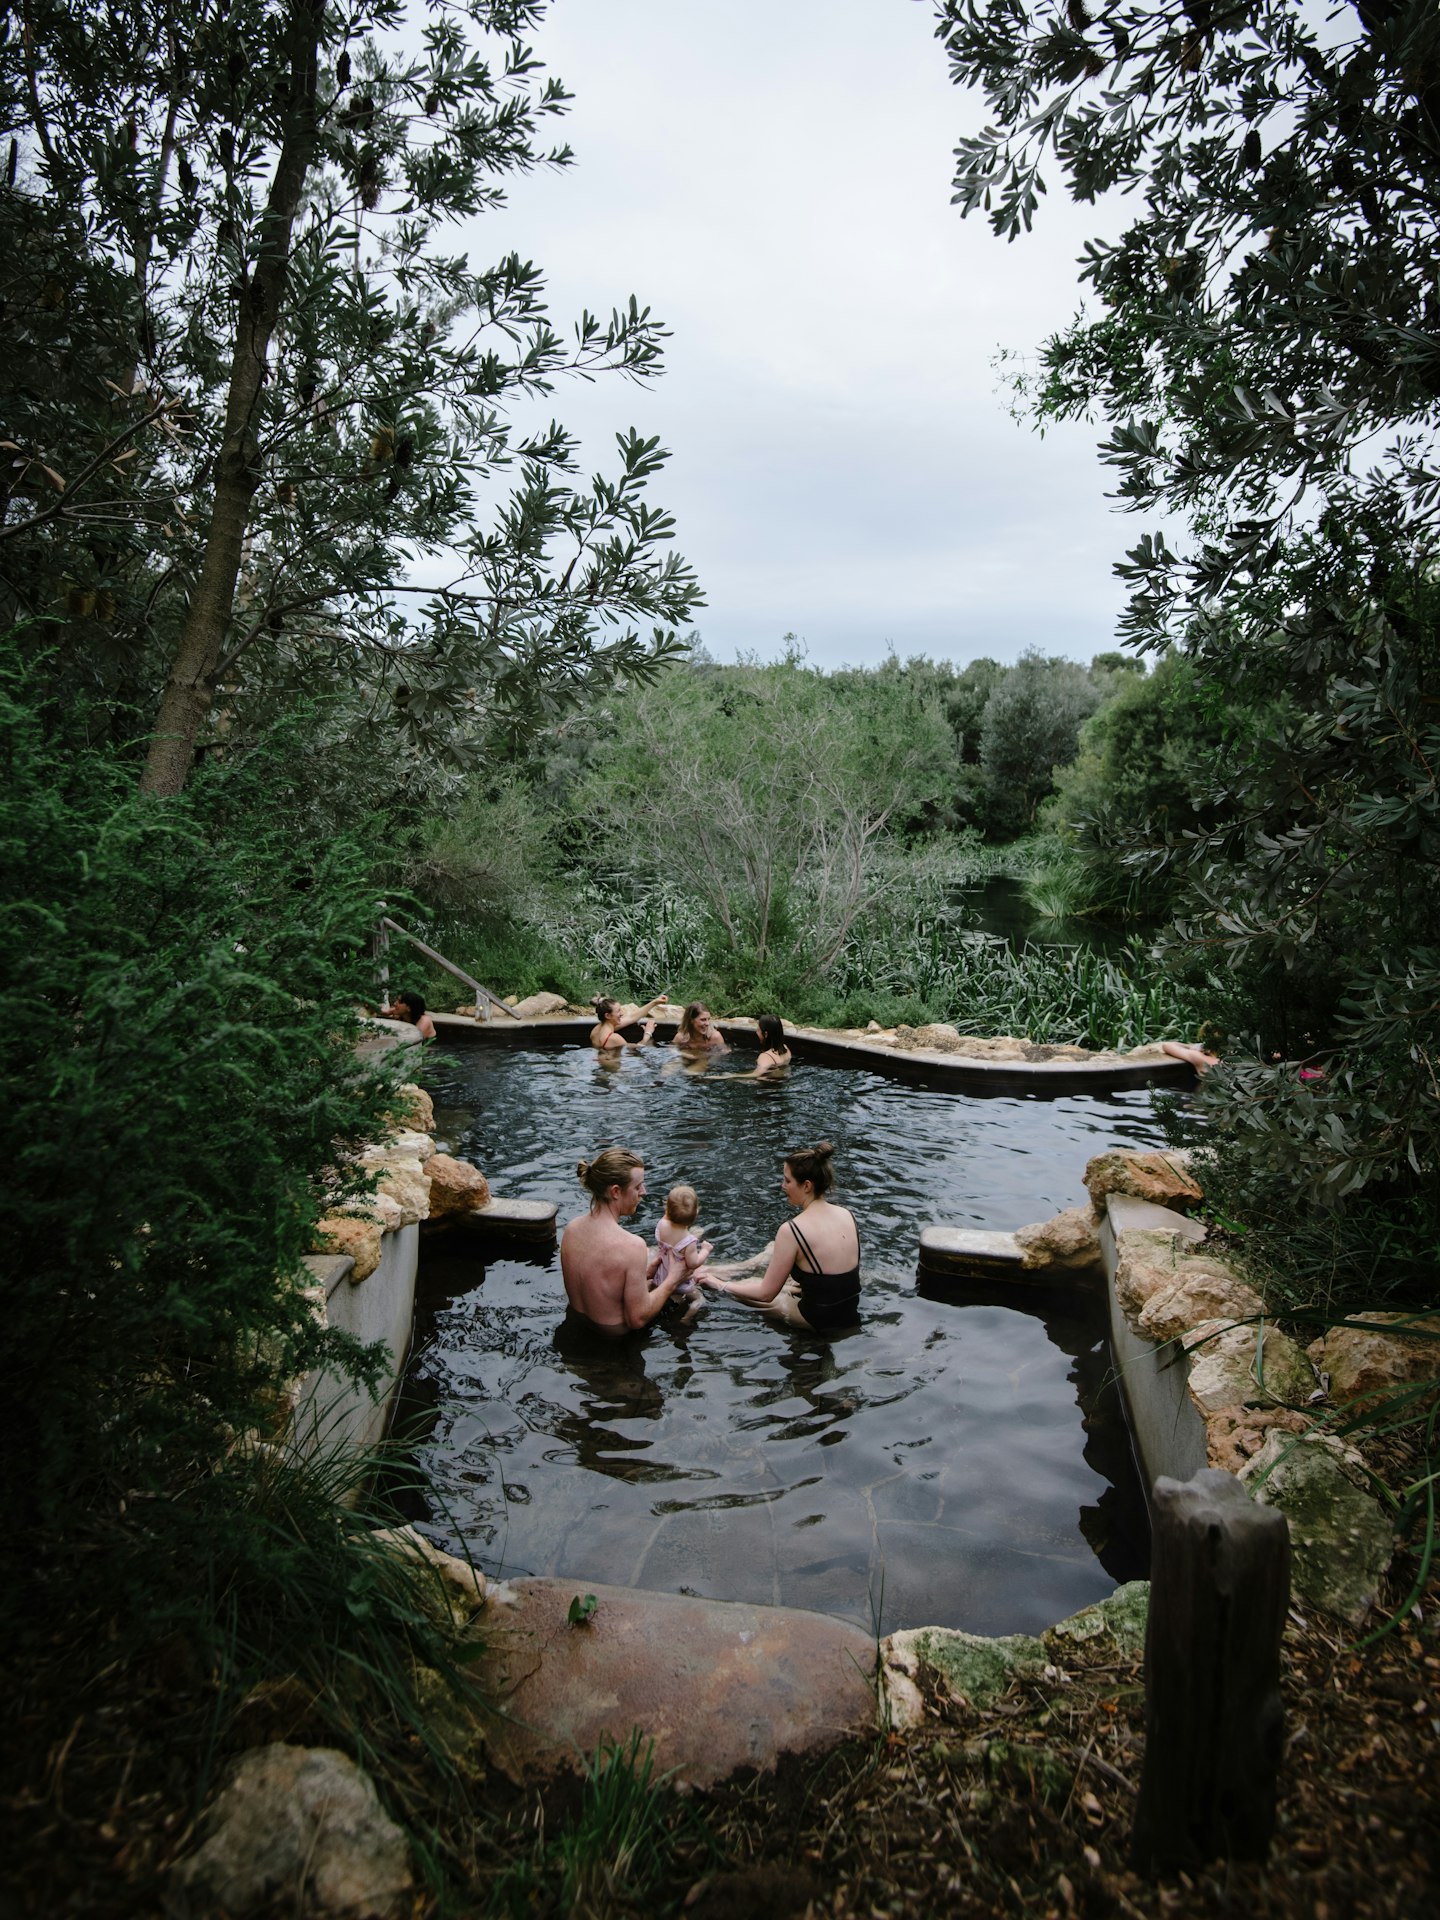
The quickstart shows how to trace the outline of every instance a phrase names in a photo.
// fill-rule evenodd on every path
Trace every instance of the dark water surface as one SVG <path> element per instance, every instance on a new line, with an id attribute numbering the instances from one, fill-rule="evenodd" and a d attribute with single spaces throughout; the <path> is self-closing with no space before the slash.
<path id="1" fill-rule="evenodd" d="M 785 1150 L 826 1137 L 836 1142 L 839 1192 L 861 1223 L 864 1322 L 829 1339 L 785 1329 L 744 1305 L 710 1296 L 696 1322 L 611 1342 L 566 1335 L 558 1257 L 479 1262 L 463 1243 L 426 1253 L 405 1414 L 426 1429 L 417 1451 L 436 1492 L 426 1529 L 452 1548 L 461 1539 L 490 1576 L 541 1574 L 817 1609 L 875 1629 L 942 1623 L 985 1633 L 1040 1629 L 1147 1569 L 1144 1508 L 1113 1386 L 1098 1302 L 1069 1293 L 1004 1298 L 916 1282 L 917 1233 L 928 1222 L 1010 1229 L 1082 1201 L 1085 1161 L 1110 1144 L 1159 1144 L 1147 1094 L 1057 1100 L 977 1099 L 899 1084 L 872 1073 L 802 1064 L 779 1086 L 720 1077 L 745 1065 L 734 1056 L 704 1076 L 661 1072 L 665 1051 L 629 1056 L 611 1071 L 584 1048 L 550 1051 L 477 1047 L 436 1079 L 437 1131 L 505 1196 L 556 1199 L 567 1219 L 583 1202 L 574 1162 L 611 1143 L 644 1155 L 650 1195 L 633 1224 L 650 1240 L 669 1184 L 693 1183 L 719 1259 L 753 1253 L 789 1214 L 778 1185 Z"/>

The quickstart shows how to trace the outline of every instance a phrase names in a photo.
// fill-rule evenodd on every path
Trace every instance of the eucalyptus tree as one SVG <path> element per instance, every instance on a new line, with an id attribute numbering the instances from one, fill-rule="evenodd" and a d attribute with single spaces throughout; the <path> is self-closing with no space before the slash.
<path id="1" fill-rule="evenodd" d="M 453 243 L 450 228 L 498 204 L 504 175 L 571 160 L 550 132 L 568 97 L 525 44 L 541 0 L 446 0 L 423 9 L 387 0 L 20 0 L 0 41 L 0 111 L 8 141 L 8 180 L 0 195 L 0 282 L 11 345 L 3 380 L 9 483 L 0 530 L 0 579 L 10 616 L 27 620 L 64 686 L 85 682 L 147 702 L 157 715 L 143 781 L 157 795 L 178 791 L 198 750 L 263 729 L 298 692 L 341 689 L 348 727 L 387 729 L 393 751 L 465 761 L 487 727 L 531 722 L 595 674 L 644 678 L 671 654 L 698 598 L 692 573 L 670 544 L 674 527 L 645 491 L 665 457 L 655 441 L 623 433 L 614 475 L 578 481 L 574 438 L 536 410 L 561 374 L 654 376 L 665 329 L 632 299 L 603 320 L 584 313 L 568 339 L 551 324 L 538 271 L 515 254 L 477 270 Z"/>
<path id="2" fill-rule="evenodd" d="M 1120 500 L 1191 526 L 1188 543 L 1147 531 L 1120 568 L 1133 590 L 1124 634 L 1143 649 L 1177 643 L 1193 663 L 1198 698 L 1274 714 L 1238 751 L 1212 756 L 1185 835 L 1131 848 L 1137 870 L 1169 869 L 1185 890 L 1181 940 L 1274 984 L 1287 968 L 1321 982 L 1342 1050 L 1305 1103 L 1253 1076 L 1232 1117 L 1279 1179 L 1334 1197 L 1374 1183 L 1433 1187 L 1440 1142 L 1440 585 L 1435 574 L 1440 501 L 1440 13 L 1431 0 L 1368 0 L 1329 10 L 1297 0 L 940 1 L 939 28 L 957 83 L 984 89 L 994 123 L 957 147 L 956 202 L 1011 240 L 1032 224 L 1049 173 L 1082 202 L 1122 191 L 1135 208 L 1120 238 L 1089 242 L 1080 267 L 1089 305 L 1044 347 L 1029 393 L 1039 414 L 1103 419 Z"/>

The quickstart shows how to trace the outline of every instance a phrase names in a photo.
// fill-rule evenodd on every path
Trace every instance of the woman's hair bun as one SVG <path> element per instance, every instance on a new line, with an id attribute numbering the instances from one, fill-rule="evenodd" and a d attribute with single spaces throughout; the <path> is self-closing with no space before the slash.
<path id="1" fill-rule="evenodd" d="M 577 1163 L 577 1176 L 583 1184 L 587 1181 L 590 1169 L 590 1164 L 587 1160 L 582 1160 Z"/>
<path id="2" fill-rule="evenodd" d="M 835 1151 L 833 1144 L 828 1141 L 822 1141 L 812 1147 L 811 1151 L 818 1156 L 831 1157 Z"/>

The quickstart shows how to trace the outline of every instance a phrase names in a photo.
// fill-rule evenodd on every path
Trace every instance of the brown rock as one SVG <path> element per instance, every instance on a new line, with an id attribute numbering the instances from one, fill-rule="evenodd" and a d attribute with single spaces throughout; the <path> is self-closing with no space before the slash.
<path id="1" fill-rule="evenodd" d="M 1145 1302 L 1135 1323 L 1137 1332 L 1157 1343 L 1176 1338 L 1203 1322 L 1221 1320 L 1238 1321 L 1254 1319 L 1264 1311 L 1264 1303 L 1259 1295 L 1219 1261 L 1200 1259 L 1182 1260 L 1171 1285 L 1156 1289 Z"/>
<path id="2" fill-rule="evenodd" d="M 475 1696 L 491 1760 L 517 1783 L 580 1768 L 604 1736 L 625 1742 L 635 1728 L 654 1739 L 656 1774 L 674 1768 L 683 1785 L 709 1787 L 743 1767 L 771 1769 L 783 1752 L 819 1752 L 856 1733 L 873 1734 L 875 1638 L 846 1622 L 811 1612 L 553 1579 L 525 1579 L 490 1597 L 483 1633 L 484 1651 L 474 1664 Z M 569 1625 L 570 1605 L 591 1591 L 598 1602 L 586 1625 Z"/>
<path id="3" fill-rule="evenodd" d="M 1019 1228 L 1014 1237 L 1021 1248 L 1023 1266 L 1028 1269 L 1057 1266 L 1074 1272 L 1100 1267 L 1102 1259 L 1096 1215 L 1086 1206 L 1064 1211 L 1045 1222 Z"/>
<path id="4" fill-rule="evenodd" d="M 1125 1194 L 1184 1212 L 1202 1197 L 1201 1189 L 1178 1156 L 1158 1151 L 1136 1151 L 1115 1149 L 1092 1158 L 1086 1167 L 1085 1184 L 1097 1211 L 1107 1193 Z"/>
<path id="5" fill-rule="evenodd" d="M 467 1212 L 488 1203 L 490 1196 L 489 1183 L 477 1167 L 446 1154 L 434 1154 L 424 1162 L 422 1171 L 430 1183 L 429 1200 L 429 1217 L 434 1218 L 446 1214 Z"/>
<path id="6" fill-rule="evenodd" d="M 368 1278 L 379 1267 L 382 1250 L 382 1230 L 378 1223 L 346 1214 L 330 1214 L 316 1224 L 312 1252 L 348 1255 L 355 1263 L 350 1275 L 351 1282 L 356 1284 Z"/>
<path id="7" fill-rule="evenodd" d="M 210 1810 L 204 1844 L 175 1867 L 170 1886 L 178 1914 L 206 1916 L 222 1912 L 231 1917 L 273 1912 L 282 1900 L 286 1909 L 353 1920 L 392 1920 L 409 1910 L 412 1884 L 407 1836 L 382 1810 L 372 1781 L 348 1756 L 336 1750 L 275 1744 L 247 1752 Z"/>
<path id="8" fill-rule="evenodd" d="M 1332 1328 L 1306 1350 L 1317 1369 L 1328 1375 L 1331 1400 L 1342 1403 L 1366 1398 L 1400 1385 L 1440 1376 L 1440 1338 L 1426 1338 L 1402 1331 L 1387 1331 L 1400 1325 L 1427 1327 L 1440 1336 L 1440 1315 L 1418 1316 L 1376 1311 L 1353 1316 L 1368 1323 L 1364 1328 L 1352 1326 Z"/>

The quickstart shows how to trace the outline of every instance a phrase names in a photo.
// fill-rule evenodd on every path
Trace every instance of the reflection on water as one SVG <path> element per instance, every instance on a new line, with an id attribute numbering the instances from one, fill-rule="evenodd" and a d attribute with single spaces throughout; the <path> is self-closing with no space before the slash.
<path id="1" fill-rule="evenodd" d="M 644 1154 L 651 1194 L 636 1225 L 649 1238 L 669 1184 L 694 1183 L 720 1259 L 754 1251 L 788 1213 L 777 1188 L 782 1153 L 823 1136 L 835 1140 L 844 1198 L 861 1221 L 864 1322 L 827 1340 L 781 1328 L 740 1304 L 711 1299 L 696 1321 L 614 1343 L 565 1321 L 557 1259 L 499 1259 L 482 1268 L 463 1244 L 427 1254 L 406 1411 L 424 1427 L 418 1451 L 437 1493 L 426 1527 L 452 1546 L 461 1537 L 490 1574 L 537 1573 L 821 1609 L 869 1628 L 938 1623 L 984 1632 L 1037 1630 L 1145 1571 L 1144 1512 L 1108 1370 L 1098 1306 L 1070 1295 L 1010 1296 L 916 1284 L 916 1236 L 927 1221 L 1011 1228 L 1080 1201 L 1084 1161 L 1108 1144 L 1158 1142 L 1147 1098 L 976 1101 L 887 1082 L 872 1074 L 801 1065 L 779 1086 L 720 1077 L 744 1056 L 699 1077 L 661 1074 L 664 1054 L 627 1056 L 618 1074 L 583 1053 L 476 1049 L 436 1091 L 456 1149 L 482 1164 L 499 1192 L 580 1206 L 574 1161 L 611 1142 Z"/>

